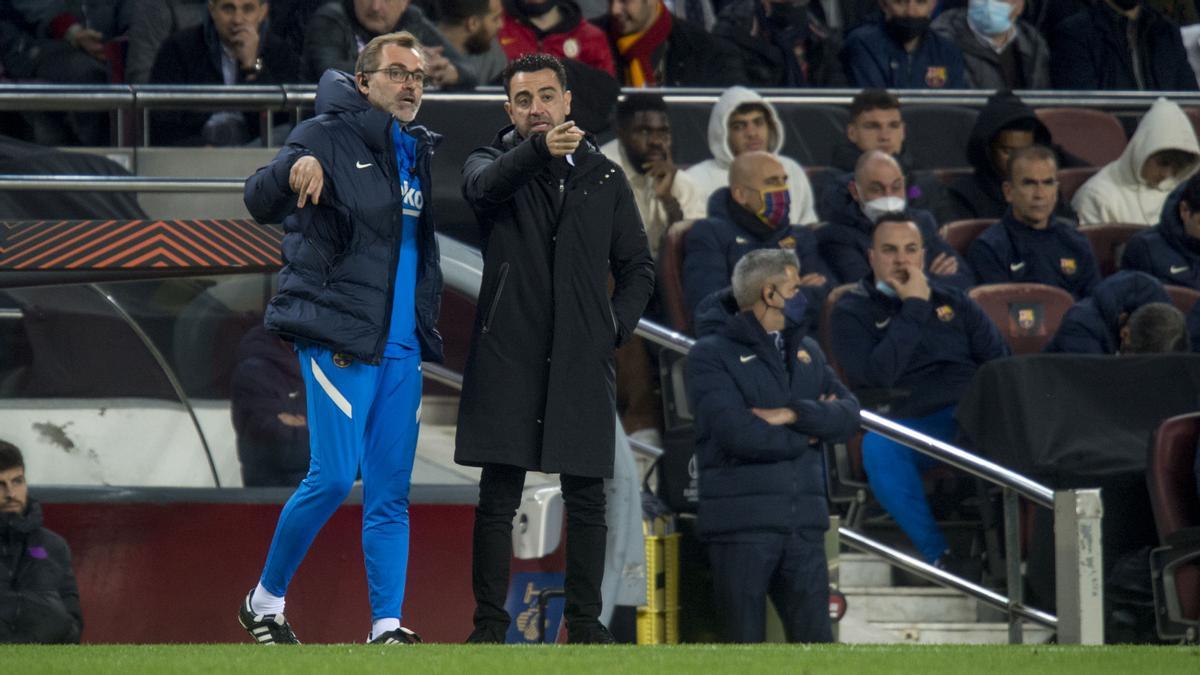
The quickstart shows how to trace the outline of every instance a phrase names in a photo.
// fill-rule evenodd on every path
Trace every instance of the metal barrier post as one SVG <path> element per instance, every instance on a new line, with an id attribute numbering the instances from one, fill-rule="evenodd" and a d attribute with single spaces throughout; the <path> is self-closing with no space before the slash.
<path id="1" fill-rule="evenodd" d="M 1023 640 L 1022 619 L 1015 609 L 1023 605 L 1023 580 L 1021 572 L 1020 539 L 1019 497 L 1015 490 L 1005 487 L 1003 491 L 1003 516 L 1005 543 L 1007 588 L 1009 604 L 1008 619 L 1008 644 L 1021 644 Z"/>
<path id="2" fill-rule="evenodd" d="M 1055 493 L 1054 516 L 1054 530 L 1056 565 L 1055 573 L 1058 623 L 1058 643 L 1063 644 L 1104 644 L 1103 577 L 1101 523 L 1103 508 L 1099 489 L 1060 490 Z"/>

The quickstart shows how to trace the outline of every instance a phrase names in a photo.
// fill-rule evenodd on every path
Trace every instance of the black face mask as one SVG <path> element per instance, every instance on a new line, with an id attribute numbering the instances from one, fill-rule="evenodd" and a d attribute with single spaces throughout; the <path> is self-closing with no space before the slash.
<path id="1" fill-rule="evenodd" d="M 1141 0 L 1112 0 L 1112 4 L 1114 5 L 1123 11 L 1129 11 L 1141 4 Z"/>
<path id="2" fill-rule="evenodd" d="M 785 30 L 791 28 L 799 28 L 807 25 L 808 20 L 806 7 L 790 2 L 770 2 L 771 13 L 766 18 L 766 25 L 775 30 Z"/>
<path id="3" fill-rule="evenodd" d="M 885 29 L 888 35 L 897 42 L 903 45 L 914 39 L 923 38 L 928 31 L 931 21 L 930 17 L 891 17 L 886 20 Z"/>
<path id="4" fill-rule="evenodd" d="M 544 2 L 529 2 L 526 0 L 517 0 L 517 6 L 527 17 L 534 18 L 542 16 L 552 10 L 556 5 L 555 0 L 548 0 Z"/>

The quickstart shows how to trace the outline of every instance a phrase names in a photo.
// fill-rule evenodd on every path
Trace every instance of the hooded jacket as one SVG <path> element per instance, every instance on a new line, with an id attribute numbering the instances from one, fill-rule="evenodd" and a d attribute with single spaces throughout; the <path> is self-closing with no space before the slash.
<path id="1" fill-rule="evenodd" d="M 728 170 L 734 158 L 728 144 L 728 120 L 738 107 L 747 103 L 757 103 L 766 109 L 770 131 L 767 148 L 781 163 L 788 177 L 791 205 L 788 221 L 793 224 L 810 225 L 817 222 L 813 192 L 803 167 L 796 161 L 779 153 L 785 142 L 785 128 L 774 105 L 752 90 L 739 86 L 734 86 L 724 91 L 714 106 L 709 119 L 707 136 L 709 149 L 713 157 L 687 169 L 687 173 L 696 183 L 702 199 L 706 200 L 720 188 L 728 187 Z"/>
<path id="2" fill-rule="evenodd" d="M 730 284 L 734 267 L 747 252 L 767 248 L 781 248 L 794 250 L 800 263 L 800 274 L 819 273 L 827 280 L 821 286 L 801 286 L 806 301 L 804 329 L 810 333 L 815 330 L 825 298 L 833 287 L 834 278 L 819 254 L 816 238 L 810 228 L 786 225 L 774 230 L 733 201 L 729 188 L 721 188 L 709 200 L 708 217 L 696 222 L 686 236 L 683 272 L 683 284 L 688 307 L 694 313 L 704 298 Z"/>
<path id="3" fill-rule="evenodd" d="M 1098 284 L 1090 297 L 1080 300 L 1067 311 L 1058 329 L 1043 351 L 1055 353 L 1096 354 L 1117 354 L 1120 347 L 1120 330 L 1128 316 L 1143 305 L 1154 302 L 1170 303 L 1170 299 L 1161 283 L 1148 274 L 1134 271 L 1119 271 Z"/>
<path id="4" fill-rule="evenodd" d="M 836 200 L 829 222 L 815 231 L 820 253 L 840 283 L 854 283 L 870 274 L 869 255 L 874 225 L 867 217 L 858 202 L 852 197 L 846 188 L 829 198 Z M 929 275 L 929 266 L 940 253 L 956 258 L 959 270 L 953 275 L 932 277 L 948 285 L 965 290 L 974 285 L 974 275 L 966 262 L 939 234 L 937 222 L 929 212 L 911 207 L 909 211 L 922 235 L 925 252 L 925 271 Z"/>
<path id="5" fill-rule="evenodd" d="M 237 453 L 242 469 L 243 485 L 248 487 L 263 486 L 296 487 L 307 473 L 310 458 L 308 427 L 284 424 L 278 417 L 280 413 L 307 416 L 305 387 L 295 351 L 259 325 L 248 331 L 239 344 L 232 376 L 230 397 L 232 421 L 237 435 Z"/>
<path id="6" fill-rule="evenodd" d="M 986 106 L 981 109 L 968 140 L 967 158 L 974 170 L 973 174 L 960 176 L 952 181 L 948 188 L 949 209 L 955 220 L 977 218 L 1001 218 L 1008 208 L 1002 189 L 1004 175 L 993 166 L 990 150 L 991 142 L 1002 130 L 1020 123 L 1032 124 L 1035 144 L 1052 147 L 1052 139 L 1049 129 L 1038 119 L 1032 108 L 1010 92 L 999 92 L 989 97 Z M 1074 213 L 1060 196 L 1056 216 L 1074 219 Z M 1060 153 L 1060 167 L 1064 165 Z"/>
<path id="7" fill-rule="evenodd" d="M 981 89 L 1010 90 L 1014 89 L 1039 90 L 1050 88 L 1050 50 L 1045 40 L 1034 26 L 1019 18 L 1013 23 L 1017 33 L 1005 50 L 1013 50 L 1021 71 L 1022 80 L 1018 82 L 1005 81 L 999 54 L 989 45 L 983 43 L 968 22 L 968 11 L 965 7 L 944 11 L 932 22 L 931 29 L 959 47 L 964 58 L 966 79 L 970 88 Z"/>
<path id="8" fill-rule="evenodd" d="M 659 249 L 666 231 L 672 223 L 668 221 L 666 209 L 656 195 L 654 178 L 649 174 L 639 171 L 631 165 L 626 152 L 619 139 L 614 139 L 600 147 L 600 151 L 610 160 L 620 166 L 632 189 L 639 213 L 642 218 L 652 256 L 657 259 Z M 670 193 L 678 202 L 685 220 L 692 220 L 704 217 L 706 210 L 706 205 L 692 179 L 682 170 L 677 170 L 672 182 Z"/>
<path id="9" fill-rule="evenodd" d="M 968 89 L 962 52 L 954 43 L 931 30 L 927 31 L 911 54 L 889 36 L 883 22 L 874 22 L 860 26 L 849 33 L 841 53 L 841 58 L 850 84 L 857 88 L 930 89 Z"/>
<path id="10" fill-rule="evenodd" d="M 24 515 L 0 514 L 0 643 L 79 643 L 83 623 L 78 590 L 72 567 L 70 549 L 63 538 L 44 527 L 41 504 L 30 498 Z"/>
<path id="11" fill-rule="evenodd" d="M 751 312 L 739 312 L 727 318 L 721 330 L 700 339 L 689 353 L 686 377 L 687 392 L 696 421 L 696 460 L 699 470 L 698 535 L 708 539 L 728 538 L 755 531 L 789 533 L 797 529 L 826 530 L 829 519 L 821 442 L 840 442 L 855 434 L 859 425 L 858 399 L 837 379 L 816 342 L 796 331 L 786 336 L 786 363 L 771 338 Z M 798 419 L 791 425 L 770 425 L 750 411 L 754 408 L 792 408 Z M 834 400 L 819 400 L 832 393 Z"/>
<path id="12" fill-rule="evenodd" d="M 1197 91 L 1197 82 L 1188 62 L 1179 27 L 1164 17 L 1148 3 L 1141 3 L 1140 14 L 1133 29 L 1137 32 L 1138 59 L 1141 63 L 1140 86 L 1128 37 L 1131 22 L 1102 0 L 1060 23 L 1051 40 L 1054 51 L 1051 67 L 1051 76 L 1054 88 L 1095 91 L 1130 90 Z"/>
<path id="13" fill-rule="evenodd" d="M 572 0 L 550 0 L 558 6 L 561 16 L 559 23 L 544 32 L 533 25 L 515 0 L 503 0 L 504 16 L 503 23 L 498 35 L 499 42 L 510 61 L 529 53 L 543 52 L 562 59 L 569 58 L 601 71 L 612 77 L 616 76 L 612 52 L 606 35 L 602 29 L 584 20 L 579 6 Z"/>
<path id="14" fill-rule="evenodd" d="M 840 46 L 840 32 L 831 30 L 816 13 L 803 8 L 798 17 L 798 25 L 790 25 L 784 34 L 778 35 L 762 29 L 764 17 L 761 0 L 737 0 L 724 5 L 712 30 L 715 35 L 729 40 L 737 46 L 739 55 L 745 66 L 746 77 L 725 84 L 741 83 L 756 87 L 822 87 L 845 86 L 846 78 L 838 57 Z M 751 33 L 757 24 L 760 30 L 756 35 Z"/>
<path id="15" fill-rule="evenodd" d="M 1163 206 L 1172 190 L 1191 175 L 1200 163 L 1200 148 L 1190 120 L 1179 105 L 1164 98 L 1159 98 L 1142 118 L 1131 140 L 1119 158 L 1105 166 L 1078 189 L 1071 202 L 1081 224 L 1104 223 L 1131 223 L 1153 225 L 1158 222 Z M 1193 159 L 1187 169 L 1155 186 L 1147 183 L 1141 176 L 1142 167 L 1153 154 L 1164 150 L 1180 150 L 1192 153 Z"/>
<path id="16" fill-rule="evenodd" d="M 1092 248 L 1087 238 L 1077 230 L 1073 222 L 1051 216 L 1046 229 L 1038 230 L 1016 219 L 1010 209 L 1001 219 L 984 230 L 969 246 L 967 256 L 980 284 L 1016 282 L 1031 282 L 1056 286 L 1068 291 L 1077 299 L 1087 296 L 1100 280 L 1099 268 Z"/>
<path id="17" fill-rule="evenodd" d="M 353 72 L 361 47 L 377 36 L 368 32 L 356 19 L 352 0 L 331 0 L 317 9 L 308 21 L 304 43 L 304 71 L 308 81 L 318 80 L 329 69 Z M 479 83 L 475 70 L 469 61 L 444 39 L 418 6 L 414 3 L 409 5 L 401 15 L 392 30 L 411 32 L 424 47 L 442 47 L 444 57 L 454 65 L 459 75 L 459 81 L 449 89 L 472 89 Z"/>
<path id="18" fill-rule="evenodd" d="M 1177 188 L 1165 201 L 1158 226 L 1136 233 L 1127 241 L 1121 260 L 1120 268 L 1145 272 L 1160 280 L 1164 284 L 1178 285 L 1200 290 L 1200 239 L 1188 235 L 1179 212 L 1179 205 L 1186 183 Z"/>
<path id="19" fill-rule="evenodd" d="M 243 198 L 249 211 L 260 223 L 283 223 L 285 235 L 282 246 L 283 267 L 279 274 L 279 291 L 266 308 L 265 325 L 285 339 L 309 342 L 375 365 L 381 361 L 391 320 L 393 289 L 401 238 L 403 193 L 390 126 L 398 121 L 388 112 L 373 108 L 358 91 L 351 74 L 328 70 L 319 82 L 316 100 L 316 116 L 297 125 L 273 161 L 247 179 Z M 417 283 L 414 294 L 416 326 L 423 361 L 442 361 L 442 339 L 436 328 L 441 302 L 442 276 L 432 206 L 426 201 L 419 215 Z M 304 155 L 313 155 L 324 169 L 324 186 L 318 203 L 296 210 L 297 195 L 289 188 L 289 173 L 294 163 Z M 424 195 L 432 195 L 431 156 L 440 136 L 410 122 L 404 130 L 417 140 L 415 166 Z"/>

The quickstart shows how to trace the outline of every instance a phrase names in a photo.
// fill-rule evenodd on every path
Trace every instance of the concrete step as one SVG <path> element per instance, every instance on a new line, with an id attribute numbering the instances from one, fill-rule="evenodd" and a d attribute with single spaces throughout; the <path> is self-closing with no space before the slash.
<path id="1" fill-rule="evenodd" d="M 847 625 L 844 620 L 839 629 L 839 641 L 846 643 L 900 643 L 923 644 L 1006 644 L 1008 640 L 1008 627 L 1006 623 L 938 622 L 870 622 L 867 631 L 853 624 Z M 1040 625 L 1026 624 L 1023 629 L 1023 642 L 1028 644 L 1045 643 L 1054 633 L 1049 629 Z"/>
<path id="2" fill-rule="evenodd" d="M 891 588 L 843 586 L 839 588 L 847 597 L 847 617 L 854 616 L 870 622 L 954 622 L 971 623 L 977 620 L 977 601 L 957 591 L 938 587 L 895 587 Z"/>
<path id="3" fill-rule="evenodd" d="M 838 562 L 837 579 L 839 586 L 860 587 L 890 587 L 894 585 L 892 566 L 882 559 L 875 555 L 862 553 L 844 553 L 839 555 Z"/>

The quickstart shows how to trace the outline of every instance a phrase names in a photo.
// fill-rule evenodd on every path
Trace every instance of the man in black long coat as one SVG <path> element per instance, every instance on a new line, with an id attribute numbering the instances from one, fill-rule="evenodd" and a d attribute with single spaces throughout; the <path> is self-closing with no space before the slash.
<path id="1" fill-rule="evenodd" d="M 460 405 L 455 461 L 483 468 L 474 530 L 473 585 L 477 605 L 470 642 L 503 642 L 511 618 L 504 609 L 509 576 L 512 520 L 519 504 L 526 470 L 561 473 L 567 520 L 565 611 L 570 642 L 612 642 L 608 631 L 599 621 L 606 537 L 604 479 L 613 475 L 615 408 L 613 350 L 631 335 L 653 290 L 653 264 L 634 198 L 621 169 L 604 157 L 584 132 L 565 120 L 572 102 L 562 65 L 552 56 L 534 53 L 511 62 L 502 77 L 508 98 L 505 107 L 514 125 L 501 130 L 491 145 L 474 150 L 464 165 L 464 194 L 482 227 L 485 265 Z M 611 296 L 608 290 L 610 272 L 615 282 Z"/>

